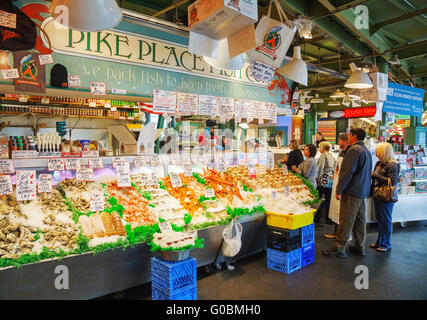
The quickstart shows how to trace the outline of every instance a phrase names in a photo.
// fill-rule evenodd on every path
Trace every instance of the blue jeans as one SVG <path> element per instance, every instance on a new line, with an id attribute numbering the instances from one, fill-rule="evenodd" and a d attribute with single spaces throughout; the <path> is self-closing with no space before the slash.
<path id="1" fill-rule="evenodd" d="M 376 243 L 379 247 L 383 247 L 388 249 L 391 248 L 391 238 L 393 229 L 392 220 L 392 213 L 394 205 L 394 202 L 385 202 L 381 201 L 373 200 L 374 207 L 376 215 L 376 219 L 378 224 L 378 238 Z"/>

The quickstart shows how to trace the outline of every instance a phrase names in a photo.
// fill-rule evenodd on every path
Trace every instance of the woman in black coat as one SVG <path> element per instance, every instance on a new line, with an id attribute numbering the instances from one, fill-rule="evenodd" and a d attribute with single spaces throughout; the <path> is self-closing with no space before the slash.
<path id="1" fill-rule="evenodd" d="M 372 175 L 372 188 L 387 185 L 389 180 L 390 180 L 392 186 L 396 186 L 399 178 L 399 165 L 395 158 L 393 149 L 391 144 L 387 143 L 380 143 L 377 147 L 376 154 L 379 159 L 374 168 Z M 386 252 L 391 250 L 391 238 L 393 229 L 392 220 L 392 213 L 394 205 L 394 202 L 386 202 L 373 199 L 374 208 L 378 225 L 378 238 L 375 244 L 371 244 L 371 248 L 375 248 L 379 252 Z"/>
<path id="2" fill-rule="evenodd" d="M 299 147 L 298 141 L 294 139 L 290 141 L 290 147 L 292 150 L 289 154 L 286 160 L 280 161 L 285 164 L 287 165 L 288 171 L 292 171 L 292 166 L 298 167 L 304 160 L 304 157 L 302 152 Z"/>

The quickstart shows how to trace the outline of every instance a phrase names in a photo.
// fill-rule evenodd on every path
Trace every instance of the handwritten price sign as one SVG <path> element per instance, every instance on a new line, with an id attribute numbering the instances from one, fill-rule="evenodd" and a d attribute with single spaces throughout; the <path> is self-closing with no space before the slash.
<path id="1" fill-rule="evenodd" d="M 50 174 L 40 174 L 38 178 L 38 192 L 41 193 L 51 193 L 52 191 L 52 175 Z"/>
<path id="2" fill-rule="evenodd" d="M 130 164 L 127 162 L 117 162 L 116 165 L 117 183 L 118 187 L 130 187 L 131 185 L 130 168 Z"/>
<path id="3" fill-rule="evenodd" d="M 32 200 L 36 200 L 36 170 L 23 170 L 21 171 L 17 171 L 16 178 L 16 192 L 17 200 L 20 201 Z"/>
<path id="4" fill-rule="evenodd" d="M 91 202 L 90 207 L 92 212 L 95 212 L 104 211 L 105 206 L 104 203 L 104 195 L 105 194 L 97 192 L 99 193 L 92 193 L 91 196 Z"/>
<path id="5" fill-rule="evenodd" d="M 81 166 L 80 159 L 76 158 L 66 158 L 65 161 L 65 166 L 67 170 L 76 170 L 80 169 Z"/>
<path id="6" fill-rule="evenodd" d="M 88 160 L 89 166 L 90 168 L 95 169 L 99 169 L 104 167 L 102 158 L 89 158 Z"/>
<path id="7" fill-rule="evenodd" d="M 13 160 L 0 160 L 0 174 L 11 174 L 15 172 Z"/>
<path id="8" fill-rule="evenodd" d="M 0 195 L 5 195 L 12 194 L 13 192 L 13 188 L 11 178 L 9 175 L 3 175 L 5 176 L 0 176 Z"/>
<path id="9" fill-rule="evenodd" d="M 92 181 L 94 180 L 94 176 L 93 169 L 91 168 L 80 168 L 80 169 L 76 171 L 76 180 L 83 181 Z"/>
<path id="10" fill-rule="evenodd" d="M 65 166 L 64 159 L 48 159 L 48 170 L 51 171 L 61 171 L 65 170 Z"/>

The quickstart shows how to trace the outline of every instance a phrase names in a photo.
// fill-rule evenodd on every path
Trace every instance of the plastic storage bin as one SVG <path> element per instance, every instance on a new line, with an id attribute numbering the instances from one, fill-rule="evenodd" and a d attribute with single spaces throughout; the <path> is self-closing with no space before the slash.
<path id="1" fill-rule="evenodd" d="M 301 248 L 301 267 L 303 267 L 314 262 L 314 260 L 315 244 L 313 243 L 306 245 Z"/>
<path id="2" fill-rule="evenodd" d="M 172 295 L 179 291 L 185 290 L 197 286 L 197 267 L 196 259 L 190 257 L 185 260 L 177 262 L 170 262 L 155 258 L 151 258 L 152 276 L 152 285 L 168 295 Z"/>
<path id="3" fill-rule="evenodd" d="M 155 284 L 152 284 L 152 300 L 197 300 L 197 288 L 196 286 L 181 290 L 168 294 L 162 290 L 158 288 Z"/>
<path id="4" fill-rule="evenodd" d="M 311 224 L 301 228 L 301 247 L 315 242 L 315 232 L 314 223 Z"/>
<path id="5" fill-rule="evenodd" d="M 267 225 L 276 227 L 281 228 L 294 230 L 308 225 L 313 223 L 313 219 L 316 208 L 310 211 L 302 214 L 295 215 L 287 214 L 281 214 L 270 212 L 266 212 L 267 221 Z"/>
<path id="6" fill-rule="evenodd" d="M 288 252 L 293 251 L 301 247 L 301 232 L 300 234 L 301 229 L 289 230 L 291 229 L 284 229 L 275 227 L 267 226 L 267 247 L 273 249 L 281 251 Z"/>
<path id="7" fill-rule="evenodd" d="M 289 274 L 301 268 L 301 249 L 299 249 L 289 252 L 288 253 L 272 249 L 267 248 L 267 268 L 288 274 Z"/>

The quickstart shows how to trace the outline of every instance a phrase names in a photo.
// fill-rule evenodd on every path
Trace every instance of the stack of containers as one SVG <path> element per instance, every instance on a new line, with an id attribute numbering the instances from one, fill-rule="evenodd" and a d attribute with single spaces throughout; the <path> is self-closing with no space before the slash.
<path id="1" fill-rule="evenodd" d="M 315 233 L 313 219 L 313 212 L 309 212 L 301 215 L 279 215 L 277 214 L 271 215 L 267 212 L 267 268 L 289 274 L 305 266 L 314 262 L 314 239 Z"/>
<path id="2" fill-rule="evenodd" d="M 152 278 L 152 300 L 197 300 L 197 266 L 196 259 L 190 257 L 182 261 L 174 262 L 165 261 L 158 258 L 151 258 Z"/>

